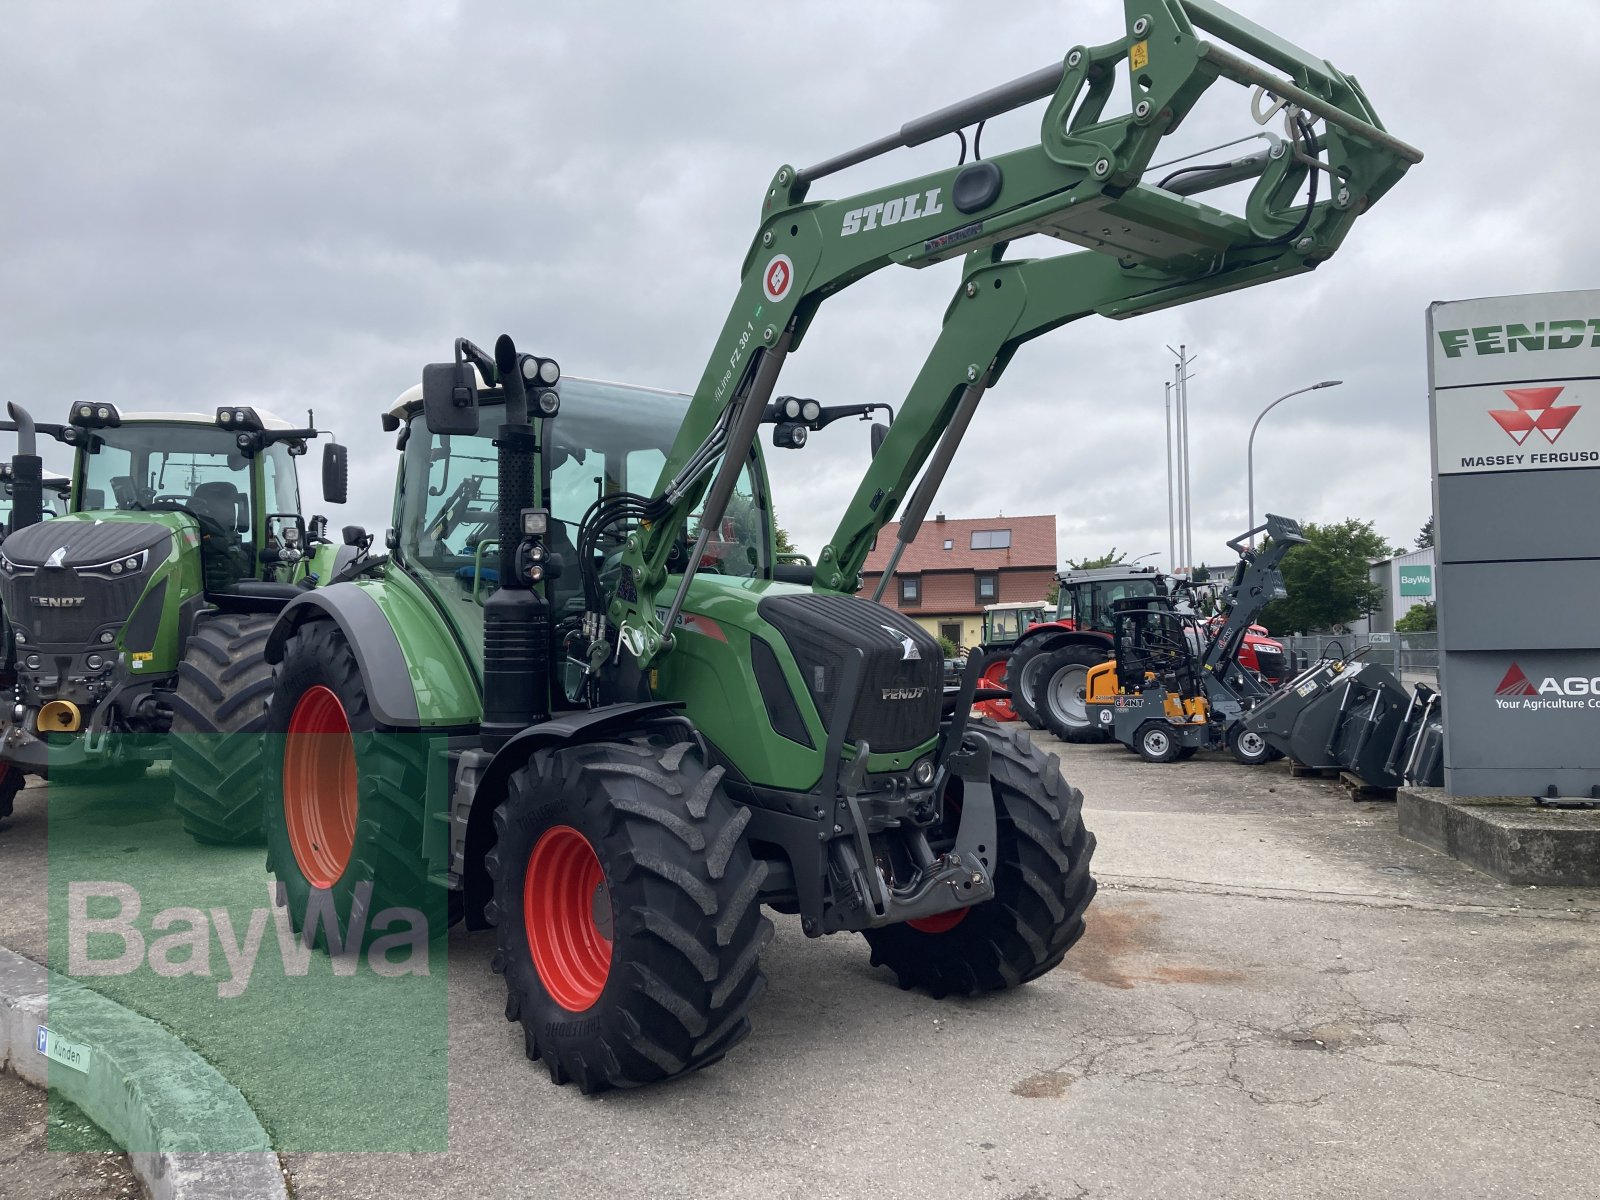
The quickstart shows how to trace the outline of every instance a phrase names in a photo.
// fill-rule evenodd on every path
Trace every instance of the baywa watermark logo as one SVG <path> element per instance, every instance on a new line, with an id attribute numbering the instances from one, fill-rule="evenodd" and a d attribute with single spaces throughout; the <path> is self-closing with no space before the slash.
<path id="1" fill-rule="evenodd" d="M 1600 709 L 1600 676 L 1546 676 L 1536 685 L 1519 664 L 1513 662 L 1495 690 L 1495 701 L 1498 708 L 1532 711 L 1567 709 Z"/>
<path id="2" fill-rule="evenodd" d="M 270 921 L 285 977 L 308 977 L 319 936 L 328 953 L 315 955 L 330 964 L 332 977 L 354 977 L 364 964 L 373 975 L 388 978 L 429 974 L 429 924 L 419 909 L 388 907 L 369 917 L 372 884 L 356 884 L 348 919 L 341 922 L 328 892 L 312 893 L 299 934 L 293 929 L 289 909 L 277 889 L 268 891 L 269 906 L 251 910 L 241 927 L 227 907 L 168 906 L 145 918 L 145 903 L 136 887 L 121 881 L 76 881 L 68 884 L 68 974 L 78 979 L 132 975 L 144 968 L 167 980 L 190 976 L 217 979 L 217 996 L 225 1001 L 241 998 L 251 986 Z"/>

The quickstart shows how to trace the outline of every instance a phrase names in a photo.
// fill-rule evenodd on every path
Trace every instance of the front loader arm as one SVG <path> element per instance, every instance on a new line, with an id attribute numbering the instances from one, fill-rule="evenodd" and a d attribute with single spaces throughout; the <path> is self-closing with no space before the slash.
<path id="1" fill-rule="evenodd" d="M 1092 310 L 1119 317 L 1256 281 L 1251 270 L 1282 275 L 1311 268 L 1334 251 L 1355 218 L 1422 156 L 1383 131 L 1354 82 L 1209 0 L 1127 0 L 1127 35 L 1102 47 L 1075 47 L 1063 61 L 903 126 L 899 132 L 806 170 L 780 167 L 766 193 L 760 226 L 743 263 L 741 285 L 651 498 L 631 497 L 593 509 L 593 524 L 635 523 L 623 547 L 617 581 L 602 601 L 621 644 L 644 666 L 671 643 L 669 635 L 711 530 L 716 528 L 757 432 L 786 355 L 798 346 L 823 300 L 887 265 L 921 266 L 968 254 L 968 285 L 980 253 L 1031 234 L 1047 234 L 1089 249 L 1058 269 L 1039 264 L 1027 292 L 1071 292 L 1072 302 L 1052 293 L 1050 315 L 1022 312 L 1002 335 L 1003 318 L 980 320 L 984 332 L 968 338 L 964 313 L 925 367 L 910 422 L 904 410 L 892 433 L 896 450 L 872 476 L 893 483 L 872 511 L 878 524 L 949 427 L 956 410 L 945 380 L 954 364 L 958 387 L 997 375 L 1015 344 Z M 1141 182 L 1156 149 L 1218 77 L 1249 85 L 1271 80 L 1274 95 L 1292 96 L 1303 111 L 1297 150 L 1283 143 L 1226 177 L 1188 171 L 1181 194 Z M 1039 144 L 831 202 L 806 199 L 814 181 L 898 147 L 916 145 L 1049 96 Z M 658 608 L 676 541 L 703 496 L 702 534 L 685 562 L 672 565 L 681 578 L 669 606 Z M 1195 193 L 1251 176 L 1256 180 L 1244 213 L 1236 216 L 1190 198 Z M 843 557 L 861 558 L 858 527 L 837 538 L 818 575 L 841 587 Z M 1307 171 L 1328 171 L 1333 195 L 1313 207 L 1297 201 Z M 1119 74 L 1129 82 L 1133 110 L 1120 118 L 1101 119 Z M 1290 76 L 1287 80 L 1198 36 L 1197 26 Z M 1320 118 L 1326 125 L 1320 138 L 1309 127 Z M 1059 269 L 1069 282 L 1044 283 Z M 1029 264 L 994 264 L 1010 272 Z"/>

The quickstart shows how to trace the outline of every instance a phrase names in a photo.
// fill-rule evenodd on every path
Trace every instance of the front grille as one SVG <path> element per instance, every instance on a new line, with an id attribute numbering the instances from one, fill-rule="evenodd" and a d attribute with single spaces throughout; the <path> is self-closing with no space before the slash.
<path id="1" fill-rule="evenodd" d="M 779 631 L 795 657 L 810 696 L 825 726 L 832 728 L 842 676 L 849 656 L 859 649 L 865 656 L 863 678 L 845 738 L 852 744 L 868 741 L 873 751 L 899 752 L 921 744 L 937 733 L 942 696 L 943 655 L 936 640 L 900 612 L 856 597 L 808 593 L 763 599 L 758 610 L 762 618 Z"/>
<path id="2" fill-rule="evenodd" d="M 1255 651 L 1259 673 L 1266 679 L 1276 681 L 1285 678 L 1286 659 L 1282 652 L 1265 650 L 1257 647 Z"/>
<path id="3" fill-rule="evenodd" d="M 25 631 L 30 643 L 49 646 L 78 645 L 89 642 L 100 627 L 126 618 L 148 583 L 147 575 L 136 573 L 112 579 L 101 579 L 79 574 L 69 569 L 41 568 L 30 574 L 20 574 L 4 579 L 0 589 L 6 614 L 15 626 Z M 70 607 L 48 607 L 34 603 L 36 599 L 68 599 L 81 598 L 83 603 Z"/>

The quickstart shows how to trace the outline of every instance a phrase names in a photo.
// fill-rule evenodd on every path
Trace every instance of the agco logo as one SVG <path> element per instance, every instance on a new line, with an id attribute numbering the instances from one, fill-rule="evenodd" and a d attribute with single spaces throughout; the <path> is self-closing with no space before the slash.
<path id="1" fill-rule="evenodd" d="M 1579 405 L 1560 406 L 1553 403 L 1565 388 L 1553 387 L 1506 389 L 1505 393 L 1515 406 L 1510 409 L 1492 409 L 1487 412 L 1517 445 L 1523 445 L 1536 429 L 1551 445 L 1556 442 L 1580 409 Z"/>
<path id="2" fill-rule="evenodd" d="M 1519 665 L 1513 661 L 1495 690 L 1496 704 L 1502 708 L 1519 708 L 1535 710 L 1549 708 L 1600 708 L 1600 676 L 1546 676 L 1536 685 Z"/>

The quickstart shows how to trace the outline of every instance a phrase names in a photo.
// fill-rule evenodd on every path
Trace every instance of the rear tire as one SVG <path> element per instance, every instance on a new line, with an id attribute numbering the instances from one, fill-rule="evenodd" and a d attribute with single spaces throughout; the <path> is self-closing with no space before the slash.
<path id="1" fill-rule="evenodd" d="M 1240 723 L 1235 723 L 1229 730 L 1226 736 L 1226 747 L 1238 763 L 1249 766 L 1257 766 L 1272 760 L 1273 750 L 1261 735 L 1247 730 Z"/>
<path id="2" fill-rule="evenodd" d="M 540 752 L 510 776 L 507 797 L 494 814 L 497 842 L 484 861 L 494 883 L 495 969 L 507 979 L 507 1020 L 522 1022 L 526 1056 L 544 1063 L 554 1083 L 576 1082 L 584 1093 L 661 1081 L 716 1061 L 750 1032 L 749 1011 L 766 987 L 758 956 L 774 934 L 757 898 L 768 868 L 753 857 L 743 836 L 750 810 L 731 802 L 721 787 L 722 767 L 706 768 L 696 747 L 675 730 L 621 741 L 588 743 Z"/>
<path id="3" fill-rule="evenodd" d="M 187 833 L 204 844 L 247 844 L 262 842 L 263 780 L 267 704 L 272 690 L 272 668 L 265 658 L 266 640 L 275 620 L 272 616 L 217 614 L 198 621 L 184 649 L 172 698 L 171 776 L 175 801 Z"/>
<path id="4" fill-rule="evenodd" d="M 922 923 L 922 930 L 903 923 L 865 931 L 873 966 L 884 965 L 894 971 L 902 988 L 923 987 L 935 997 L 970 995 L 1018 986 L 1053 970 L 1083 933 L 1085 912 L 1097 889 L 1089 868 L 1096 841 L 1082 821 L 1082 794 L 1061 777 L 1058 757 L 1037 750 L 1026 733 L 979 721 L 972 725 L 992 743 L 991 782 L 996 798 L 997 837 L 994 899 Z"/>
<path id="5" fill-rule="evenodd" d="M 288 906 L 292 927 L 303 934 L 312 906 L 333 908 L 318 923 L 311 944 L 330 949 L 327 924 L 333 918 L 347 934 L 357 901 L 367 897 L 366 920 L 393 908 L 413 909 L 429 926 L 426 936 L 444 935 L 444 891 L 430 907 L 422 826 L 429 806 L 426 738 L 420 733 L 379 724 L 370 707 L 367 688 L 348 641 L 330 621 L 313 621 L 297 629 L 286 643 L 269 702 L 267 724 L 271 748 L 264 756 L 267 802 L 264 807 L 268 870 L 278 879 L 278 901 Z"/>
<path id="6" fill-rule="evenodd" d="M 1090 744 L 1105 741 L 1106 733 L 1093 722 L 1084 700 L 1089 669 L 1107 661 L 1108 655 L 1096 648 L 1084 645 L 1072 645 L 1050 653 L 1040 660 L 1037 667 L 1036 701 L 1046 729 L 1057 738 L 1069 743 Z"/>
<path id="7" fill-rule="evenodd" d="M 1176 759 L 1181 748 L 1168 723 L 1164 721 L 1152 720 L 1144 723 L 1135 732 L 1134 749 L 1145 761 L 1153 763 L 1166 763 Z"/>

